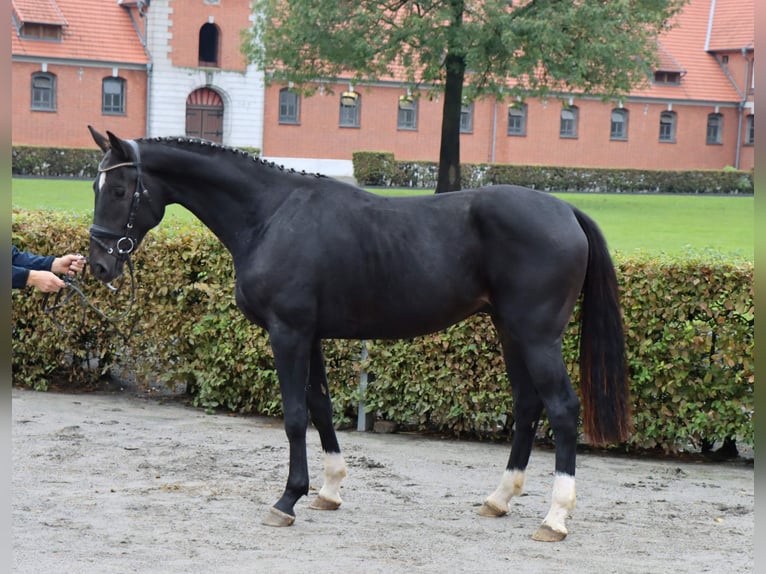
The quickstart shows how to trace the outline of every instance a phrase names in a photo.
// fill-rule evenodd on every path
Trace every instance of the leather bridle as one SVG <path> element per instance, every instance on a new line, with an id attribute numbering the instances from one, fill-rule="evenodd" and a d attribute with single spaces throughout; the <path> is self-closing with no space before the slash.
<path id="1" fill-rule="evenodd" d="M 126 261 L 131 266 L 129 257 L 138 244 L 138 240 L 133 233 L 134 221 L 142 198 L 151 201 L 148 190 L 144 187 L 141 165 L 139 148 L 136 142 L 132 140 L 128 140 L 135 153 L 135 161 L 119 163 L 105 168 L 100 164 L 98 168 L 98 173 L 103 174 L 116 169 L 126 167 L 134 167 L 137 172 L 135 190 L 133 194 L 129 213 L 124 229 L 118 232 L 106 227 L 94 224 L 89 229 L 91 239 L 108 253 L 119 260 Z M 114 241 L 113 247 L 107 244 L 108 239 Z"/>

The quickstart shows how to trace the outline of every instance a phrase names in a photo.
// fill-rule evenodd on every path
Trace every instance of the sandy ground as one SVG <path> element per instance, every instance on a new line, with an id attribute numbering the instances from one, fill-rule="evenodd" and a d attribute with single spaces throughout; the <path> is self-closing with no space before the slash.
<path id="1" fill-rule="evenodd" d="M 478 516 L 480 503 L 497 486 L 508 455 L 508 445 L 450 441 L 402 434 L 388 435 L 342 431 L 339 436 L 350 471 L 342 489 L 344 505 L 335 512 L 312 511 L 305 498 L 295 507 L 299 517 L 292 528 L 278 529 L 261 526 L 260 518 L 280 494 L 287 474 L 287 442 L 279 420 L 206 414 L 168 399 L 158 400 L 132 394 L 73 394 L 41 393 L 13 389 L 13 570 L 19 574 L 84 573 L 377 573 L 421 572 L 610 573 L 753 573 L 754 475 L 752 464 L 683 462 L 583 454 L 578 457 L 576 510 L 568 523 L 570 536 L 561 543 L 537 543 L 530 538 L 547 511 L 552 480 L 553 452 L 534 449 L 524 496 L 512 500 L 512 513 L 499 520 Z M 317 433 L 310 429 L 308 440 L 313 487 L 321 486 L 322 462 Z"/>

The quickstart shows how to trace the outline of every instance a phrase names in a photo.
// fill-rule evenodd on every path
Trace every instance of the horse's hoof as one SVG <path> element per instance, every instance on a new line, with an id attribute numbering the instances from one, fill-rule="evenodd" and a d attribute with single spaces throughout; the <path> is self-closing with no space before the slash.
<path id="1" fill-rule="evenodd" d="M 547 542 L 558 542 L 564 540 L 568 534 L 554 530 L 549 526 L 543 523 L 532 536 L 532 540 Z"/>
<path id="2" fill-rule="evenodd" d="M 308 508 L 315 510 L 336 510 L 341 506 L 341 501 L 335 501 L 325 498 L 320 495 L 311 501 Z"/>
<path id="3" fill-rule="evenodd" d="M 295 521 L 295 516 L 290 515 L 273 507 L 269 509 L 269 513 L 263 518 L 262 523 L 263 525 L 275 527 L 284 527 L 291 526 Z"/>
<path id="4" fill-rule="evenodd" d="M 504 516 L 508 513 L 508 509 L 503 509 L 497 506 L 487 499 L 478 510 L 479 515 L 487 517 L 495 518 Z"/>

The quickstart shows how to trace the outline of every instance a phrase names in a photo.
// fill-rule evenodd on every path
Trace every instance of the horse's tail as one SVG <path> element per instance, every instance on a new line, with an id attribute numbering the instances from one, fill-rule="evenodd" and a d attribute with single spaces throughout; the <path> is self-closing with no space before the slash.
<path id="1" fill-rule="evenodd" d="M 575 216 L 587 237 L 589 245 L 588 263 L 582 293 L 580 337 L 580 386 L 582 401 L 582 417 L 585 432 L 592 444 L 601 445 L 626 441 L 631 431 L 631 416 L 624 334 L 616 273 L 603 235 L 594 221 L 578 209 L 573 208 Z"/>

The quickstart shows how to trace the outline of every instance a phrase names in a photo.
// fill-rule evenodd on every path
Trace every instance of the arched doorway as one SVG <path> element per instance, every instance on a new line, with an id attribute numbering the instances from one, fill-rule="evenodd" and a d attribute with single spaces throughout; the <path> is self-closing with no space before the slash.
<path id="1" fill-rule="evenodd" d="M 224 107 L 223 102 L 219 94 L 210 88 L 201 88 L 192 92 L 188 97 L 186 103 L 186 135 L 190 137 L 200 137 L 218 143 L 223 143 L 223 121 Z"/>

